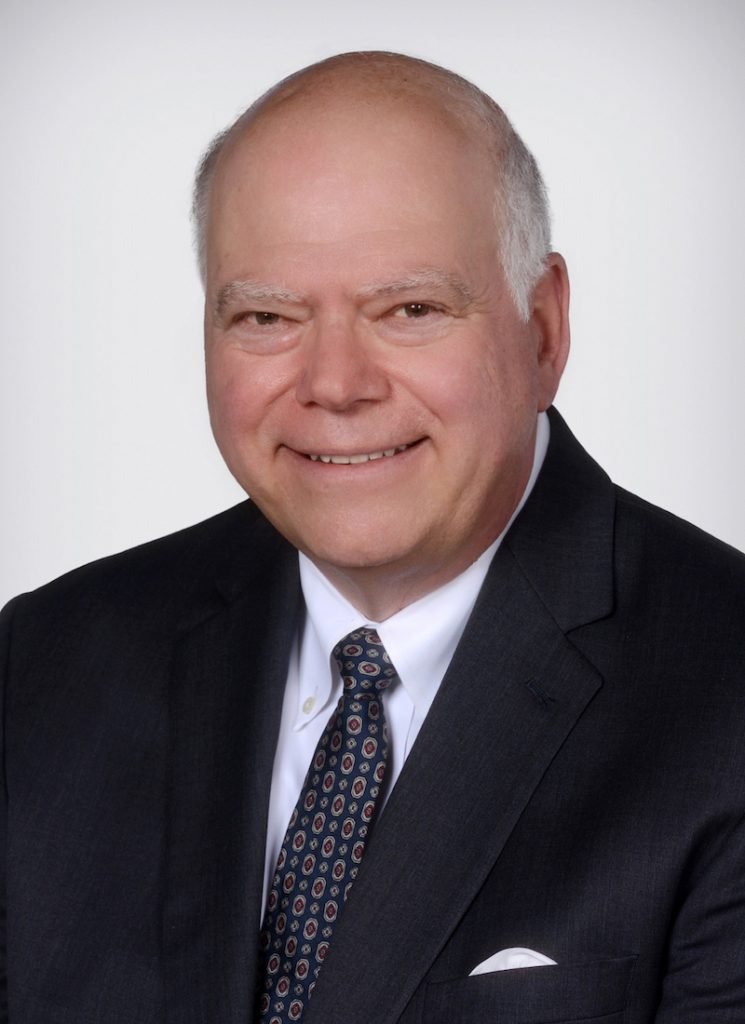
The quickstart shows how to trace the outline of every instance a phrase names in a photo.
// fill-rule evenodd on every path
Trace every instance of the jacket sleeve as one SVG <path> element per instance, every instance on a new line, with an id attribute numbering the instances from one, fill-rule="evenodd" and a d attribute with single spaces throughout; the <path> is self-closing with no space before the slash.
<path id="1" fill-rule="evenodd" d="M 7 814 L 8 800 L 6 774 L 5 745 L 5 690 L 10 658 L 10 638 L 12 617 L 17 598 L 0 611 L 0 876 L 1 880 L 0 891 L 0 1024 L 8 1024 L 7 940 L 7 874 L 6 865 L 7 843 Z"/>
<path id="2" fill-rule="evenodd" d="M 655 1024 L 739 1024 L 745 1011 L 745 807 L 738 821 L 721 822 L 717 832 L 702 838 L 703 851 L 695 867 L 683 881 L 680 910 L 671 931 L 668 962 Z"/>

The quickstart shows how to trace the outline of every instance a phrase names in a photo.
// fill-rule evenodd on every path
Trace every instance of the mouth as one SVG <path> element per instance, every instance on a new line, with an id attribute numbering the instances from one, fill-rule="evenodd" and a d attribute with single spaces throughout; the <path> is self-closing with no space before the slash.
<path id="1" fill-rule="evenodd" d="M 356 465 L 387 458 L 391 458 L 411 448 L 413 444 L 402 444 L 394 447 L 368 453 L 334 454 L 324 454 L 306 453 L 306 457 L 312 461 L 338 465 Z"/>

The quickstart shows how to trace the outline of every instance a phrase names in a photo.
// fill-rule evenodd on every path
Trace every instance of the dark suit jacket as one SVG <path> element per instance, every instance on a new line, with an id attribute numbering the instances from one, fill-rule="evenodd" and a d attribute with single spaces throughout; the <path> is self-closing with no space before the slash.
<path id="1" fill-rule="evenodd" d="M 585 1024 L 728 1024 L 745 1018 L 745 559 L 684 523 L 613 487 L 554 414 L 550 449 L 536 488 L 500 549 L 440 691 L 373 836 L 311 1003 L 308 1024 L 540 1024 L 581 1021 Z M 248 502 L 204 524 L 84 568 L 10 604 L 4 615 L 8 1006 L 10 1024 L 250 1024 L 253 1003 L 268 793 L 288 655 L 301 610 L 295 553 Z M 473 967 L 501 948 L 526 946 L 551 956 L 559 965 L 468 978 Z"/>

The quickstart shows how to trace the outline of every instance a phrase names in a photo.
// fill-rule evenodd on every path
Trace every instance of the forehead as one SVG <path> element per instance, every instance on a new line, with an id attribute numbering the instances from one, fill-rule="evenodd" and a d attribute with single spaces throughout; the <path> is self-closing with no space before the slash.
<path id="1" fill-rule="evenodd" d="M 239 235 L 256 247 L 266 240 L 261 232 L 270 232 L 275 243 L 284 237 L 319 243 L 355 229 L 379 233 L 391 228 L 409 229 L 456 220 L 489 221 L 495 194 L 495 178 L 491 154 L 470 125 L 428 94 L 373 91 L 351 87 L 347 90 L 325 88 L 271 102 L 229 139 L 217 165 L 211 195 L 208 240 L 212 245 L 216 236 Z"/>

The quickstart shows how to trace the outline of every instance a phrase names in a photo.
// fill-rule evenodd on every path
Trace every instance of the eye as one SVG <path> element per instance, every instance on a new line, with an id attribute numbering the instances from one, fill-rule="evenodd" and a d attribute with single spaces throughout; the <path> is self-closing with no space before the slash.
<path id="1" fill-rule="evenodd" d="M 411 302 L 398 307 L 393 314 L 398 317 L 410 319 L 419 319 L 427 316 L 436 311 L 435 307 L 427 303 Z"/>
<path id="2" fill-rule="evenodd" d="M 251 311 L 242 315 L 242 319 L 252 322 L 258 326 L 271 326 L 277 324 L 281 319 L 280 314 L 264 311 Z"/>
<path id="3" fill-rule="evenodd" d="M 296 343 L 302 331 L 302 324 L 294 317 L 278 312 L 259 309 L 244 309 L 235 311 L 226 324 L 226 340 L 228 344 L 246 352 L 262 355 L 270 355 L 286 351 Z"/>

